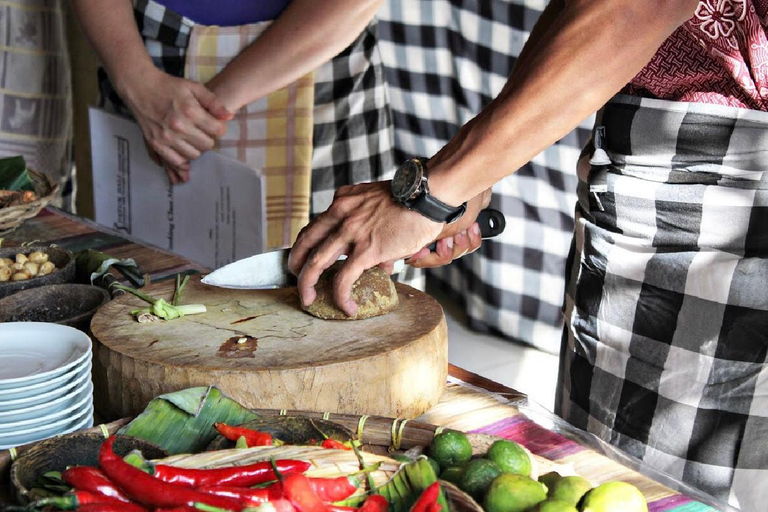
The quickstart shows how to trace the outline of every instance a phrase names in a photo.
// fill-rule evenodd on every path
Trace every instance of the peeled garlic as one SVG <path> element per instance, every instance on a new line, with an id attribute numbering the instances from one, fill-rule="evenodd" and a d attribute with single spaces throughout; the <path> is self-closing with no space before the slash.
<path id="1" fill-rule="evenodd" d="M 27 255 L 26 255 L 22 253 L 17 253 L 15 259 L 16 263 L 22 264 L 26 262 L 28 259 Z"/>
<path id="2" fill-rule="evenodd" d="M 15 272 L 22 271 L 24 270 L 24 266 L 23 263 L 14 263 L 9 267 Z"/>
<path id="3" fill-rule="evenodd" d="M 9 281 L 13 272 L 8 266 L 3 266 L 5 267 L 0 267 L 0 282 L 4 282 Z"/>
<path id="4" fill-rule="evenodd" d="M 54 271 L 56 267 L 51 261 L 47 261 L 40 265 L 38 272 L 38 275 L 41 276 L 47 275 L 53 272 Z"/>
<path id="5" fill-rule="evenodd" d="M 28 257 L 29 261 L 39 264 L 41 264 L 48 261 L 49 257 L 47 253 L 40 251 L 36 251 L 31 253 Z"/>
<path id="6" fill-rule="evenodd" d="M 39 272 L 39 265 L 36 263 L 31 261 L 27 261 L 24 265 L 24 269 L 28 272 L 29 272 L 32 277 L 37 276 Z"/>
<path id="7" fill-rule="evenodd" d="M 27 280 L 31 278 L 32 276 L 26 271 L 15 272 L 11 277 L 11 281 L 18 281 Z"/>
<path id="8" fill-rule="evenodd" d="M 14 262 L 15 261 L 9 258 L 0 258 L 0 268 L 5 267 L 10 267 Z"/>

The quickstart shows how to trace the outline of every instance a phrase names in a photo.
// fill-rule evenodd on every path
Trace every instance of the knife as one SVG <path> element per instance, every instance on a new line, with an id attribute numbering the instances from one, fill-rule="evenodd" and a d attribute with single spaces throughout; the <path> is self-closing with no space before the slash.
<path id="1" fill-rule="evenodd" d="M 296 278 L 288 269 L 288 260 L 290 249 L 281 249 L 248 257 L 228 264 L 214 271 L 203 278 L 202 283 L 219 287 L 237 289 L 271 289 L 292 286 L 296 284 Z M 477 218 L 481 233 L 483 239 L 495 237 L 505 229 L 505 217 L 499 210 L 488 208 L 481 211 Z M 396 274 L 404 268 L 403 260 L 395 264 Z M 432 243 L 429 247 L 433 251 L 437 243 Z"/>

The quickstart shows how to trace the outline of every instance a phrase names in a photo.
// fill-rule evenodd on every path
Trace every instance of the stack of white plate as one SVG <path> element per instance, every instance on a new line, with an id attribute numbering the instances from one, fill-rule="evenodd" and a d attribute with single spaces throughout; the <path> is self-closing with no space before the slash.
<path id="1" fill-rule="evenodd" d="M 88 336 L 77 329 L 56 324 L 33 322 L 0 323 L 0 449 L 5 449 L 93 426 L 93 385 L 91 379 L 91 342 Z"/>

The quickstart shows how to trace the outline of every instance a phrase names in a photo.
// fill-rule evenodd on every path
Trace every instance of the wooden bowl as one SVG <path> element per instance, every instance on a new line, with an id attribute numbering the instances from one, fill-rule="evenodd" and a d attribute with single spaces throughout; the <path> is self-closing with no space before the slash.
<path id="1" fill-rule="evenodd" d="M 0 322 L 21 322 L 28 321 L 56 323 L 71 326 L 87 332 L 92 317 L 101 306 L 110 300 L 110 295 L 106 290 L 92 285 L 64 283 L 37 287 L 21 291 L 0 300 Z"/>
<path id="2" fill-rule="evenodd" d="M 55 264 L 56 268 L 52 273 L 44 276 L 36 277 L 22 281 L 14 281 L 0 282 L 0 298 L 2 298 L 22 290 L 41 286 L 73 282 L 75 279 L 75 258 L 72 252 L 53 246 L 29 246 L 27 247 L 15 247 L 0 249 L 0 258 L 9 258 L 14 259 L 17 253 L 29 254 L 36 251 L 41 251 L 49 254 L 49 260 Z"/>
<path id="3" fill-rule="evenodd" d="M 81 432 L 56 437 L 43 441 L 26 451 L 15 461 L 11 467 L 10 477 L 18 503 L 25 504 L 33 501 L 39 498 L 32 490 L 37 484 L 39 478 L 48 471 L 62 471 L 69 466 L 80 465 L 97 466 L 97 457 L 99 449 L 104 440 L 104 436 L 100 433 L 85 433 Z M 146 441 L 136 438 L 124 436 L 118 436 L 114 446 L 115 453 L 123 456 L 135 449 L 139 449 L 145 458 L 149 459 L 164 458 L 168 455 L 164 450 Z"/>

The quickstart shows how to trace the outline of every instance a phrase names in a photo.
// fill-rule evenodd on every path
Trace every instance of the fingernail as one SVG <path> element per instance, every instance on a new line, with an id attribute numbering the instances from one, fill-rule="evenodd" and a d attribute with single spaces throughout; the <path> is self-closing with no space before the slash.
<path id="1" fill-rule="evenodd" d="M 303 307 L 309 307 L 314 301 L 316 297 L 316 293 L 313 289 L 309 291 L 301 298 Z"/>
<path id="2" fill-rule="evenodd" d="M 453 238 L 452 237 L 448 237 L 447 239 L 446 237 L 446 244 L 448 248 L 452 248 L 454 244 Z"/>
<path id="3" fill-rule="evenodd" d="M 470 227 L 472 234 L 476 235 L 480 235 L 480 229 L 479 224 L 475 223 Z"/>
<path id="4" fill-rule="evenodd" d="M 352 300 L 348 300 L 345 304 L 343 309 L 346 314 L 351 317 L 355 316 L 357 312 L 357 304 Z"/>

